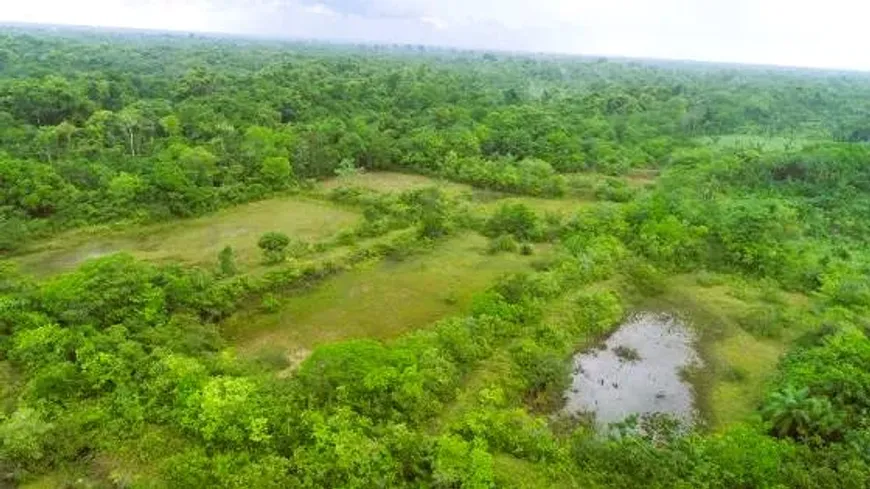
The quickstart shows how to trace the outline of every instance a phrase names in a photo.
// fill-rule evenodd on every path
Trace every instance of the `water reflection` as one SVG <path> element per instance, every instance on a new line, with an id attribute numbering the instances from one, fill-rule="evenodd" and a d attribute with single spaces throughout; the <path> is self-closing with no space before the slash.
<path id="1" fill-rule="evenodd" d="M 567 394 L 566 410 L 570 413 L 590 413 L 595 415 L 596 422 L 601 426 L 621 421 L 632 415 L 666 414 L 690 425 L 695 417 L 693 392 L 690 384 L 683 379 L 681 372 L 687 367 L 699 365 L 700 360 L 694 348 L 694 336 L 691 330 L 674 317 L 667 315 L 646 313 L 633 316 L 610 337 L 602 348 L 580 353 L 574 358 L 574 376 L 571 388 Z"/>

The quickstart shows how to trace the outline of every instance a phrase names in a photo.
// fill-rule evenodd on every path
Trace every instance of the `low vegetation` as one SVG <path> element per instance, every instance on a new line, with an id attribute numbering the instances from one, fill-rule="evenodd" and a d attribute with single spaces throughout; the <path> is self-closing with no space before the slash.
<path id="1" fill-rule="evenodd" d="M 639 353 L 636 349 L 623 345 L 619 345 L 613 349 L 615 355 L 621 360 L 627 362 L 635 362 L 641 360 L 641 357 Z"/>

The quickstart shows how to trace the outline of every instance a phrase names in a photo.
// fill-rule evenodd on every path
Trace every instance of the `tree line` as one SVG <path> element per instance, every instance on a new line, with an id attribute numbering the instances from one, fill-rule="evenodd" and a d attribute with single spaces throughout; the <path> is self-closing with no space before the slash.
<path id="1" fill-rule="evenodd" d="M 92 33 L 57 33 L 8 30 L 0 40 L 0 163 L 2 250 L 13 250 L 32 235 L 46 235 L 64 228 L 123 219 L 143 221 L 195 215 L 283 191 L 309 179 L 331 176 L 342 164 L 371 169 L 394 169 L 437 175 L 487 188 L 537 195 L 563 194 L 556 174 L 594 170 L 617 175 L 632 168 L 665 166 L 676 148 L 695 145 L 697 136 L 739 133 L 861 139 L 868 108 L 865 78 L 859 75 L 653 63 L 538 57 L 514 57 L 443 51 L 414 55 L 402 50 Z"/>

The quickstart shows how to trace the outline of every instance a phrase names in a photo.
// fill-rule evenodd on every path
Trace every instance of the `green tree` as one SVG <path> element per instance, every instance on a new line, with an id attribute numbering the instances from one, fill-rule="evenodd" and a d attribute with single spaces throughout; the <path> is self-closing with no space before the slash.
<path id="1" fill-rule="evenodd" d="M 192 396 L 191 405 L 193 411 L 192 416 L 187 419 L 186 423 L 197 430 L 205 440 L 218 446 L 233 447 L 242 447 L 267 443 L 271 438 L 268 419 L 259 402 L 255 384 L 248 378 L 216 377 L 209 380 L 200 391 Z"/>
<path id="2" fill-rule="evenodd" d="M 292 167 L 288 159 L 284 157 L 269 157 L 264 160 L 260 171 L 264 181 L 274 189 L 281 189 L 285 188 L 292 182 L 293 172 Z"/>
<path id="3" fill-rule="evenodd" d="M 147 183 L 139 175 L 122 172 L 111 179 L 107 189 L 109 196 L 120 212 L 128 209 L 130 205 L 136 202 L 137 200 L 147 188 Z"/>
<path id="4" fill-rule="evenodd" d="M 787 387 L 771 394 L 763 409 L 763 413 L 770 424 L 772 433 L 780 437 L 790 437 L 800 440 L 808 440 L 815 435 L 827 440 L 840 436 L 843 425 L 842 418 L 827 398 L 811 396 L 808 388 L 798 389 Z"/>

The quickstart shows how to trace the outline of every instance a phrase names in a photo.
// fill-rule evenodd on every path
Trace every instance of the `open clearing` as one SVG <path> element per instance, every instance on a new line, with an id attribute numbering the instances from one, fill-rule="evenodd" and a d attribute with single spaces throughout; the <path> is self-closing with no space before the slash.
<path id="1" fill-rule="evenodd" d="M 820 140 L 818 139 L 797 136 L 793 137 L 773 136 L 761 136 L 738 134 L 733 135 L 707 136 L 699 138 L 700 142 L 705 145 L 722 148 L 760 148 L 763 150 L 771 150 L 778 151 L 802 148 Z"/>
<path id="2" fill-rule="evenodd" d="M 65 234 L 40 244 L 29 252 L 13 258 L 24 271 L 39 276 L 45 276 L 73 269 L 84 260 L 123 251 L 129 252 L 138 258 L 156 262 L 177 261 L 189 264 L 213 263 L 221 249 L 228 245 L 235 249 L 238 264 L 243 268 L 252 268 L 260 262 L 257 240 L 264 232 L 281 231 L 296 239 L 313 242 L 327 239 L 343 229 L 354 225 L 360 218 L 357 214 L 320 201 L 291 197 L 285 197 L 250 203 L 195 219 L 174 221 L 170 223 L 135 227 L 135 229 L 118 231 L 102 229 L 82 230 Z"/>
<path id="3" fill-rule="evenodd" d="M 674 312 L 686 317 L 699 335 L 699 351 L 706 365 L 691 376 L 699 409 L 711 428 L 721 430 L 750 417 L 762 400 L 763 393 L 780 359 L 795 339 L 806 331 L 800 327 L 785 330 L 777 337 L 761 337 L 749 333 L 740 326 L 740 319 L 753 311 L 753 307 L 761 304 L 756 284 L 749 282 L 731 282 L 735 277 L 730 277 L 715 285 L 699 285 L 697 273 L 670 277 L 668 290 L 663 297 L 647 299 L 635 307 L 649 307 L 661 311 Z M 791 308 L 800 309 L 806 307 L 806 298 L 798 294 L 785 294 L 783 298 Z"/>
<path id="4" fill-rule="evenodd" d="M 398 193 L 406 191 L 435 186 L 441 188 L 446 191 L 458 193 L 472 191 L 472 186 L 424 176 L 392 172 L 360 172 L 354 174 L 330 179 L 321 183 L 318 187 L 326 191 L 344 187 L 359 187 L 386 193 Z"/>
<path id="5" fill-rule="evenodd" d="M 488 201 L 477 206 L 486 213 L 490 214 L 494 212 L 503 205 L 510 204 L 523 204 L 541 214 L 553 213 L 563 216 L 570 216 L 582 208 L 587 207 L 594 204 L 595 202 L 576 199 L 565 198 L 563 199 L 550 199 L 534 197 L 506 197 Z"/>
<path id="6" fill-rule="evenodd" d="M 593 201 L 576 198 L 548 198 L 521 196 L 477 188 L 464 184 L 418 175 L 414 175 L 392 172 L 364 172 L 347 176 L 330 179 L 321 183 L 319 188 L 327 191 L 343 187 L 358 187 L 384 193 L 396 193 L 430 187 L 437 187 L 450 194 L 470 199 L 475 206 L 486 213 L 490 213 L 503 204 L 516 203 L 522 203 L 539 212 L 550 212 L 562 214 L 568 214 L 582 206 L 591 204 Z"/>
<path id="7" fill-rule="evenodd" d="M 243 351 L 253 353 L 269 350 L 293 351 L 312 348 L 320 344 L 351 338 L 389 339 L 411 330 L 425 326 L 441 318 L 467 310 L 475 293 L 484 289 L 499 275 L 528 269 L 536 257 L 513 254 L 485 255 L 487 239 L 475 234 L 467 234 L 441 244 L 431 252 L 399 262 L 386 261 L 349 271 L 323 283 L 308 292 L 287 296 L 278 312 L 270 313 L 255 309 L 243 312 L 229 319 L 223 326 L 224 332 L 238 344 Z M 542 246 L 538 253 L 547 253 Z"/>

